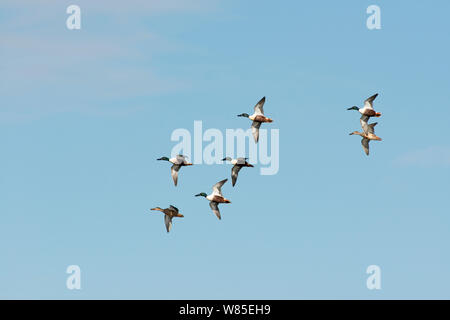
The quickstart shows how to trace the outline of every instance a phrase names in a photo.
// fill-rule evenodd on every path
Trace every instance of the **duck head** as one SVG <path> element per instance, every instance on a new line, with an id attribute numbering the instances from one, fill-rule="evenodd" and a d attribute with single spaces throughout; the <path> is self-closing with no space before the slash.
<path id="1" fill-rule="evenodd" d="M 206 198 L 207 196 L 207 194 L 203 192 L 195 195 L 196 197 L 201 196 Z"/>
<path id="2" fill-rule="evenodd" d="M 221 160 L 223 161 L 230 161 L 233 159 L 230 157 L 226 157 Z"/>
<path id="3" fill-rule="evenodd" d="M 347 109 L 348 110 L 355 110 L 359 111 L 359 108 L 357 106 L 353 106 Z"/>
<path id="4" fill-rule="evenodd" d="M 167 157 L 162 157 L 160 158 L 156 159 L 158 160 L 169 161 L 169 158 Z"/>
<path id="5" fill-rule="evenodd" d="M 244 113 L 237 115 L 239 117 L 247 117 L 248 119 L 249 115 L 250 114 Z"/>

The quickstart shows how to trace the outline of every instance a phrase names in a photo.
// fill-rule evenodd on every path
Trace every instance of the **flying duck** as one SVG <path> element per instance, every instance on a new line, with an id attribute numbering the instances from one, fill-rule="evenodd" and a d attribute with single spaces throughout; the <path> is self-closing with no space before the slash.
<path id="1" fill-rule="evenodd" d="M 184 217 L 181 213 L 180 215 L 178 208 L 174 207 L 175 206 L 170 205 L 170 207 L 165 209 L 161 209 L 160 207 L 156 207 L 151 209 L 152 210 L 160 211 L 164 213 L 164 219 L 167 232 L 168 232 L 171 230 L 172 226 L 172 218 L 175 217 Z"/>
<path id="2" fill-rule="evenodd" d="M 253 121 L 251 126 L 252 130 L 253 138 L 254 136 L 255 143 L 257 143 L 259 139 L 259 129 L 262 123 L 266 122 L 270 123 L 274 121 L 273 120 L 269 118 L 264 116 L 264 112 L 263 108 L 265 101 L 265 97 L 264 97 L 255 105 L 254 110 L 254 114 L 250 116 L 249 114 L 245 113 L 238 115 L 238 117 L 246 117 Z"/>
<path id="3" fill-rule="evenodd" d="M 221 160 L 224 161 L 229 161 L 234 165 L 232 168 L 231 172 L 232 182 L 232 186 L 234 187 L 236 183 L 238 176 L 238 174 L 242 167 L 255 167 L 247 162 L 248 158 L 242 158 L 232 159 L 231 157 L 227 157 Z"/>
<path id="4" fill-rule="evenodd" d="M 182 166 L 189 166 L 193 164 L 186 161 L 186 156 L 182 155 L 176 155 L 178 156 L 169 159 L 168 157 L 162 157 L 156 160 L 160 160 L 167 161 L 173 164 L 171 168 L 171 173 L 174 183 L 175 186 L 177 186 L 178 176 L 178 172 Z"/>
<path id="5" fill-rule="evenodd" d="M 353 107 L 346 109 L 349 110 L 356 110 L 360 112 L 363 115 L 370 117 L 380 117 L 381 115 L 381 113 L 375 111 L 373 107 L 373 102 L 378 95 L 378 93 L 370 97 L 364 101 L 364 106 L 361 108 L 356 107 L 358 106 L 353 106 Z"/>
<path id="6" fill-rule="evenodd" d="M 194 196 L 200 196 L 204 197 L 208 200 L 210 201 L 209 205 L 219 220 L 221 219 L 220 210 L 219 212 L 218 204 L 223 203 L 231 203 L 231 201 L 223 197 L 221 189 L 221 188 L 225 182 L 226 183 L 228 179 L 223 179 L 225 180 L 220 181 L 213 186 L 212 188 L 213 192 L 209 195 L 203 192 L 196 195 Z"/>
<path id="7" fill-rule="evenodd" d="M 361 126 L 363 130 L 363 132 L 353 131 L 355 132 L 350 133 L 350 135 L 360 135 L 362 138 L 361 142 L 364 152 L 365 150 L 366 155 L 369 155 L 369 144 L 370 140 L 382 141 L 380 140 L 383 140 L 379 137 L 375 135 L 374 127 L 377 125 L 377 122 L 369 124 L 368 125 L 369 116 L 362 115 L 360 119 Z"/>

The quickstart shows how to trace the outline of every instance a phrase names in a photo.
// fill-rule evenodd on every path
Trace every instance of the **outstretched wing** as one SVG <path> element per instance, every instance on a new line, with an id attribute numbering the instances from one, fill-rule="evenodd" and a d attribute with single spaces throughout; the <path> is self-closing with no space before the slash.
<path id="1" fill-rule="evenodd" d="M 364 101 L 364 108 L 373 109 L 373 102 L 376 98 L 378 95 L 378 93 L 368 98 Z"/>
<path id="2" fill-rule="evenodd" d="M 374 128 L 377 124 L 377 122 L 373 123 L 372 123 L 368 125 L 368 133 L 375 134 Z"/>
<path id="3" fill-rule="evenodd" d="M 265 102 L 265 97 L 264 97 L 255 105 L 254 110 L 255 115 L 264 115 L 264 111 L 263 107 Z"/>
<path id="4" fill-rule="evenodd" d="M 171 209 L 177 212 L 178 214 L 179 210 L 177 207 L 176 207 L 172 205 L 170 205 L 170 209 Z"/>
<path id="5" fill-rule="evenodd" d="M 175 186 L 177 186 L 178 176 L 178 171 L 180 170 L 181 166 L 179 165 L 173 164 L 175 165 L 172 165 L 171 169 L 171 173 Z"/>
<path id="6" fill-rule="evenodd" d="M 366 155 L 369 155 L 369 142 L 370 140 L 365 138 L 364 137 L 361 141 L 362 146 L 364 151 L 365 151 Z"/>
<path id="7" fill-rule="evenodd" d="M 259 139 L 259 129 L 261 125 L 261 122 L 255 121 L 253 121 L 251 127 L 252 128 L 252 132 L 255 142 L 257 143 Z"/>
<path id="8" fill-rule="evenodd" d="M 209 204 L 212 210 L 215 214 L 220 221 L 221 219 L 221 217 L 220 212 L 218 207 L 218 203 L 213 201 L 209 201 L 211 202 Z"/>
<path id="9" fill-rule="evenodd" d="M 369 116 L 363 115 L 362 115 L 360 119 L 360 123 L 363 130 L 367 135 L 369 128 L 368 122 L 369 120 Z"/>
<path id="10" fill-rule="evenodd" d="M 171 232 L 170 231 L 172 227 L 172 217 L 169 216 L 165 214 L 164 217 L 165 224 L 167 232 Z"/>
<path id="11" fill-rule="evenodd" d="M 239 172 L 242 167 L 243 166 L 236 165 L 234 166 L 233 166 L 231 174 L 232 178 L 232 186 L 235 186 L 236 180 L 237 182 L 238 174 Z"/>
<path id="12" fill-rule="evenodd" d="M 212 189 L 213 189 L 213 195 L 217 195 L 222 196 L 221 187 L 222 187 L 224 183 L 226 183 L 228 179 L 223 179 L 225 180 L 220 181 L 214 185 Z"/>

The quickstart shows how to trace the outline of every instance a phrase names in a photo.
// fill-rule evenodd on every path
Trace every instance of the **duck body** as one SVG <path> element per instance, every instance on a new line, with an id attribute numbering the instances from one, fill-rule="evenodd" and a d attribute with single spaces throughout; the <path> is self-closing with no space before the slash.
<path id="1" fill-rule="evenodd" d="M 363 115 L 371 117 L 380 117 L 381 115 L 381 113 L 375 111 L 374 109 L 364 107 L 357 110 Z"/>
<path id="2" fill-rule="evenodd" d="M 211 194 L 206 197 L 207 201 L 208 200 L 219 203 L 231 203 L 231 201 L 227 199 L 222 196 L 213 194 Z"/>
<path id="3" fill-rule="evenodd" d="M 273 122 L 273 119 L 268 118 L 263 115 L 258 114 L 254 114 L 250 116 L 249 117 L 250 120 L 255 121 L 262 123 L 269 123 Z"/>

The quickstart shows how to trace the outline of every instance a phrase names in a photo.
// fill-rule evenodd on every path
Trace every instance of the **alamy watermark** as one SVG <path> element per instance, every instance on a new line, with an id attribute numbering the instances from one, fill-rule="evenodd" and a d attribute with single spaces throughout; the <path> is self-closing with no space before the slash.
<path id="1" fill-rule="evenodd" d="M 66 285 L 67 289 L 72 290 L 77 289 L 75 290 L 80 290 L 81 288 L 81 270 L 79 266 L 77 265 L 71 265 L 67 267 L 66 272 L 66 273 L 71 275 L 66 279 Z"/>
<path id="2" fill-rule="evenodd" d="M 66 27 L 70 30 L 77 30 L 81 29 L 81 10 L 79 6 L 77 5 L 71 5 L 67 7 L 66 12 L 66 13 L 71 15 L 66 19 Z"/>
<path id="3" fill-rule="evenodd" d="M 203 132 L 203 122 L 198 120 L 193 123 L 193 137 L 189 130 L 184 128 L 179 128 L 174 130 L 171 135 L 171 141 L 179 142 L 171 149 L 171 156 L 174 157 L 179 154 L 183 154 L 189 158 L 193 164 L 223 164 L 223 157 L 232 157 L 230 158 L 243 157 L 248 158 L 249 163 L 260 165 L 260 175 L 274 175 L 278 173 L 279 169 L 279 129 L 259 129 L 259 143 L 254 142 L 251 129 L 225 129 L 225 137 L 221 130 L 213 128 L 209 128 Z"/>
<path id="4" fill-rule="evenodd" d="M 379 6 L 375 5 L 371 5 L 366 9 L 366 13 L 371 15 L 367 18 L 366 23 L 366 25 L 369 30 L 380 29 L 381 29 L 381 10 Z"/>
<path id="5" fill-rule="evenodd" d="M 381 290 L 381 268 L 377 265 L 371 265 L 367 267 L 366 272 L 366 273 L 371 275 L 366 279 L 366 285 L 369 290 Z"/>

